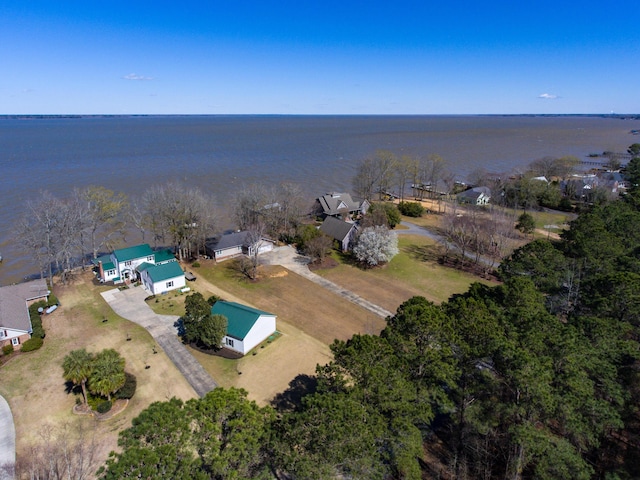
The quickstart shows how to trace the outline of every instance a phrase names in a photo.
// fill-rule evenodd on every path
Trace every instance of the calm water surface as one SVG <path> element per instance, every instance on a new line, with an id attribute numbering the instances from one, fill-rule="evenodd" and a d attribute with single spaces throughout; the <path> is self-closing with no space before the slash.
<path id="1" fill-rule="evenodd" d="M 436 152 L 446 160 L 448 168 L 462 180 L 477 167 L 496 172 L 510 171 L 543 156 L 575 155 L 580 158 L 607 150 L 623 151 L 638 139 L 627 132 L 640 128 L 640 121 L 597 117 L 463 116 L 145 116 L 138 117 L 30 118 L 26 119 L 0 118 L 0 170 L 2 190 L 0 214 L 0 252 L 5 259 L 0 268 L 0 285 L 17 281 L 36 270 L 28 255 L 20 250 L 12 230 L 26 203 L 43 189 L 63 197 L 76 187 L 98 184 L 134 197 L 150 186 L 174 180 L 198 186 L 214 195 L 222 211 L 229 204 L 235 190 L 251 183 L 276 183 L 288 181 L 300 184 L 311 198 L 328 191 L 350 190 L 356 163 L 380 149 L 388 149 L 399 155 L 425 156 Z"/>

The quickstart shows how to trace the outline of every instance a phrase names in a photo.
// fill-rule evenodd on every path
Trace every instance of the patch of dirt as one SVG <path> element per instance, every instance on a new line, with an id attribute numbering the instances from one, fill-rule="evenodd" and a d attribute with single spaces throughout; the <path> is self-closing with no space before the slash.
<path id="1" fill-rule="evenodd" d="M 334 268 L 340 264 L 332 257 L 327 257 L 321 262 L 315 261 L 309 264 L 308 263 L 308 267 L 311 271 L 329 269 Z"/>

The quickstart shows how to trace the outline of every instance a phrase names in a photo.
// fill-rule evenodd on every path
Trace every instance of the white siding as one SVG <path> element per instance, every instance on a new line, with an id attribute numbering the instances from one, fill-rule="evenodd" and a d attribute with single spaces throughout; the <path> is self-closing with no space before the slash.
<path id="1" fill-rule="evenodd" d="M 274 316 L 261 315 L 249 332 L 245 337 L 244 342 L 245 354 L 266 339 L 276 331 L 276 317 Z"/>
<path id="2" fill-rule="evenodd" d="M 161 294 L 168 291 L 177 289 L 185 287 L 186 281 L 184 275 L 161 281 L 153 283 L 149 275 L 147 270 L 144 270 L 141 275 L 141 278 L 144 285 L 152 294 L 156 295 Z M 171 282 L 174 283 L 170 286 L 166 285 Z"/>
<path id="3" fill-rule="evenodd" d="M 234 256 L 242 254 L 242 246 L 237 246 L 235 247 L 229 248 L 222 250 L 216 250 L 215 253 L 215 259 L 217 260 L 221 260 Z"/>

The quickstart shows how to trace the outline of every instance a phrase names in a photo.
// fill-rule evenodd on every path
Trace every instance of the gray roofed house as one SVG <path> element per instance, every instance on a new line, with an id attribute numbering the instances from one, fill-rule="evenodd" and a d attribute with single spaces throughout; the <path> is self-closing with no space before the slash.
<path id="1" fill-rule="evenodd" d="M 491 190 L 487 187 L 482 186 L 480 187 L 474 187 L 461 193 L 457 195 L 457 199 L 459 203 L 465 203 L 475 205 L 484 205 L 488 204 L 491 197 Z"/>
<path id="2" fill-rule="evenodd" d="M 334 193 L 328 193 L 316 199 L 317 210 L 325 216 L 329 216 L 336 217 L 345 214 L 353 215 L 356 214 L 365 214 L 370 205 L 367 200 L 360 202 L 353 200 L 350 194 L 346 193 Z"/>
<path id="3" fill-rule="evenodd" d="M 252 239 L 252 232 L 246 231 L 241 231 L 224 234 L 208 240 L 205 246 L 208 255 L 214 258 L 218 261 L 244 254 L 252 254 L 254 248 L 258 248 L 258 253 L 262 253 L 273 249 L 273 241 L 262 236 L 257 242 Z"/>
<path id="4" fill-rule="evenodd" d="M 11 343 L 16 347 L 29 338 L 32 328 L 28 307 L 32 302 L 41 299 L 47 299 L 49 294 L 49 290 L 45 280 L 41 279 L 28 282 L 7 286 L 0 288 L 0 346 Z"/>
<path id="5" fill-rule="evenodd" d="M 347 252 L 351 247 L 353 242 L 354 242 L 357 231 L 357 225 L 354 223 L 346 222 L 335 217 L 327 216 L 319 228 L 321 232 L 340 242 L 342 250 Z"/>

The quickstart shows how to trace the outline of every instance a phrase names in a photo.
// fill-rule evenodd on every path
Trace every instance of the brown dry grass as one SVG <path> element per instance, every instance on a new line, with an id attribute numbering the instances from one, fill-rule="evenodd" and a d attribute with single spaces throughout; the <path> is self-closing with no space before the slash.
<path id="1" fill-rule="evenodd" d="M 17 356 L 2 367 L 0 391 L 10 404 L 16 428 L 17 455 L 24 455 L 29 445 L 37 441 L 44 425 L 59 426 L 83 422 L 88 429 L 95 429 L 100 444 L 98 455 L 103 462 L 110 451 L 117 448 L 117 436 L 119 431 L 130 426 L 131 420 L 152 402 L 166 400 L 174 396 L 185 400 L 197 396 L 193 390 L 166 355 L 160 350 L 157 354 L 153 353 L 155 342 L 144 329 L 115 315 L 98 293 L 108 288 L 93 285 L 91 273 L 77 275 L 72 285 L 53 288 L 62 306 L 52 314 L 44 317 L 43 322 L 47 335 L 43 347 L 39 350 Z M 125 358 L 127 371 L 136 375 L 138 386 L 135 394 L 125 411 L 109 420 L 97 422 L 90 417 L 80 417 L 73 414 L 72 409 L 75 403 L 75 395 L 66 393 L 61 364 L 65 355 L 71 350 L 85 348 L 92 353 L 107 348 L 114 348 Z"/>
<path id="2" fill-rule="evenodd" d="M 231 360 L 191 350 L 197 359 L 221 386 L 245 388 L 249 393 L 249 398 L 266 405 L 277 393 L 283 392 L 298 374 L 313 374 L 317 364 L 323 365 L 332 359 L 328 346 L 335 338 L 345 340 L 355 333 L 379 333 L 385 325 L 384 320 L 361 308 L 327 291 L 315 284 L 279 266 L 260 267 L 260 279 L 256 282 L 249 281 L 235 272 L 232 262 L 227 261 L 216 265 L 209 263 L 200 268 L 198 280 L 190 286 L 195 291 L 200 291 L 206 297 L 214 293 L 226 300 L 239 302 L 277 314 L 277 329 L 282 335 L 272 342 L 256 349 L 256 355 L 250 354 L 238 360 Z"/>

